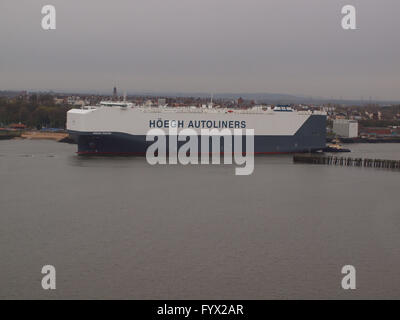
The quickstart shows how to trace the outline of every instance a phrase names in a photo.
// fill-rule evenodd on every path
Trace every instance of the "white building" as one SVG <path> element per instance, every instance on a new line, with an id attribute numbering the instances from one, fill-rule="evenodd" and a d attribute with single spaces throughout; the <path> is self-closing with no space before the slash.
<path id="1" fill-rule="evenodd" d="M 158 105 L 161 106 L 165 106 L 167 103 L 165 98 L 159 98 L 158 101 Z"/>
<path id="2" fill-rule="evenodd" d="M 340 137 L 349 138 L 353 138 L 358 137 L 358 121 L 354 120 L 338 119 L 333 121 L 333 132 Z"/>

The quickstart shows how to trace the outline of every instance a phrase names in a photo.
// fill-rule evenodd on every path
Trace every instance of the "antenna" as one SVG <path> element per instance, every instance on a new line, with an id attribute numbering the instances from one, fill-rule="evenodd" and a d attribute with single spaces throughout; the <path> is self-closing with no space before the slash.
<path id="1" fill-rule="evenodd" d="M 211 99 L 210 103 L 207 104 L 207 107 L 210 109 L 214 108 L 213 107 L 213 93 L 211 93 Z"/>
<path id="2" fill-rule="evenodd" d="M 116 84 L 114 84 L 113 93 L 112 99 L 114 102 L 117 98 L 117 88 Z"/>

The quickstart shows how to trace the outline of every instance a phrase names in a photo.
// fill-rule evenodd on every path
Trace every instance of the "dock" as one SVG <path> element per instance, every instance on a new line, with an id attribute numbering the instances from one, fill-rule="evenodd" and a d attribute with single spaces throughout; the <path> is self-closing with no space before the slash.
<path id="1" fill-rule="evenodd" d="M 328 156 L 308 154 L 297 154 L 293 156 L 293 162 L 296 163 L 310 164 L 325 165 L 344 166 L 353 167 L 378 168 L 397 170 L 400 170 L 400 160 L 369 159 L 365 158 L 337 157 L 339 156 Z"/>

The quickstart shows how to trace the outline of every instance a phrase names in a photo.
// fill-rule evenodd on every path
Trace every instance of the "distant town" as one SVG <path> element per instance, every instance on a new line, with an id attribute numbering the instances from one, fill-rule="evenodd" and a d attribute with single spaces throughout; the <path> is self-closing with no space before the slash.
<path id="1" fill-rule="evenodd" d="M 282 98 L 282 104 L 276 99 L 250 99 L 246 96 L 237 98 L 204 96 L 179 96 L 135 95 L 121 95 L 114 86 L 109 95 L 95 94 L 72 94 L 49 92 L 0 91 L 0 138 L 11 137 L 18 135 L 23 131 L 61 132 L 65 130 L 67 111 L 72 108 L 79 108 L 89 105 L 96 105 L 103 100 L 111 100 L 115 101 L 126 100 L 137 105 L 178 107 L 187 106 L 203 107 L 208 105 L 212 102 L 213 108 L 247 109 L 259 105 L 263 105 L 273 107 L 277 105 L 285 104 L 296 110 L 319 110 L 327 112 L 328 116 L 327 130 L 329 139 L 340 138 L 344 142 L 360 142 L 364 140 L 368 142 L 400 142 L 400 104 L 391 104 L 383 105 L 371 101 L 360 103 L 356 105 L 342 104 L 338 102 L 312 103 L 302 103 L 288 102 Z"/>

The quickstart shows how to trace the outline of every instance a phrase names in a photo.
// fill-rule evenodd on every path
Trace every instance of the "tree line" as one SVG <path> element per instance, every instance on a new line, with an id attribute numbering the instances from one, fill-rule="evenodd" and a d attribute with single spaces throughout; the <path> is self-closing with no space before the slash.
<path id="1" fill-rule="evenodd" d="M 64 105 L 56 105 L 54 102 L 54 97 L 51 95 L 46 94 L 42 95 L 34 95 L 27 97 L 19 97 L 12 99 L 4 98 L 0 98 L 0 126 L 5 126 L 16 123 L 24 124 L 31 128 L 41 129 L 42 128 L 57 128 L 64 129 L 66 125 L 66 113 L 71 107 Z"/>

